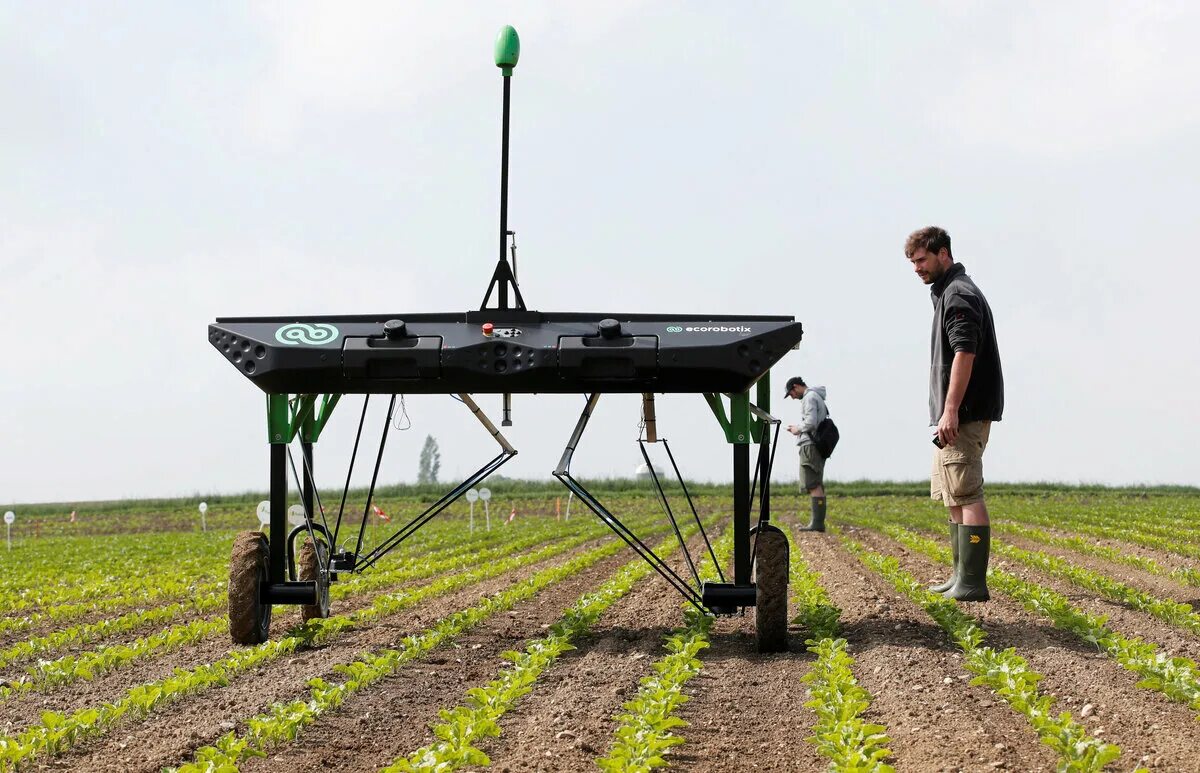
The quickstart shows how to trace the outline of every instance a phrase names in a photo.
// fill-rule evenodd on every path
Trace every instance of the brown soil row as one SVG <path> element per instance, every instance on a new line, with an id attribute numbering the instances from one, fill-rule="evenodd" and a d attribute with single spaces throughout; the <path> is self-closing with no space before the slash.
<path id="1" fill-rule="evenodd" d="M 1012 647 L 1027 660 L 1030 668 L 1043 675 L 1040 690 L 1056 697 L 1056 709 L 1072 711 L 1079 719 L 1083 706 L 1091 704 L 1093 711 L 1089 717 L 1080 719 L 1091 731 L 1120 746 L 1123 753 L 1118 768 L 1128 769 L 1139 763 L 1151 768 L 1176 771 L 1200 770 L 1196 754 L 1196 726 L 1193 712 L 1157 692 L 1135 687 L 1138 677 L 1078 638 L 1053 626 L 1048 618 L 1028 612 L 1018 603 L 994 591 L 990 602 L 964 605 L 967 611 L 979 618 L 988 634 L 987 645 L 997 649 Z M 849 534 L 876 551 L 897 557 L 903 567 L 916 577 L 930 581 L 941 578 L 946 568 L 910 551 L 882 534 L 850 527 Z M 1045 577 L 1005 564 L 1003 568 L 1045 585 L 1053 585 Z M 1075 593 L 1073 601 L 1083 600 Z"/>

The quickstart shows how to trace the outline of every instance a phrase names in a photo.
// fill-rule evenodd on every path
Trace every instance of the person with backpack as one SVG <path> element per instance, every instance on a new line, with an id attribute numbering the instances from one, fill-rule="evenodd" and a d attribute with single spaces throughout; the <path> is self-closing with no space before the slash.
<path id="1" fill-rule="evenodd" d="M 825 402 L 827 391 L 825 386 L 808 387 L 803 379 L 797 376 L 787 380 L 785 396 L 801 401 L 802 416 L 799 424 L 787 426 L 787 430 L 797 437 L 800 461 L 800 488 L 811 496 L 811 522 L 800 530 L 825 532 L 826 498 L 823 483 L 825 460 L 832 451 L 828 436 L 832 424 Z M 836 437 L 831 441 L 836 444 Z M 836 436 L 836 430 L 831 433 Z"/>

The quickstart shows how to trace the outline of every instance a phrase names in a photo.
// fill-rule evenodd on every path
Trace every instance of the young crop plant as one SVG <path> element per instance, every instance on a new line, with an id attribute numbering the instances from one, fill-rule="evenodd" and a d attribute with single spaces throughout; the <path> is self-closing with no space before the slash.
<path id="1" fill-rule="evenodd" d="M 1120 757 L 1120 748 L 1088 734 L 1086 728 L 1073 720 L 1069 712 L 1053 714 L 1053 696 L 1041 694 L 1037 688 L 1042 676 L 1028 667 L 1028 663 L 1011 648 L 1001 651 L 982 645 L 986 635 L 978 620 L 966 614 L 956 602 L 927 590 L 892 557 L 875 553 L 849 538 L 843 537 L 843 544 L 867 566 L 888 580 L 898 591 L 923 608 L 950 636 L 966 655 L 965 666 L 976 675 L 970 684 L 986 686 L 1006 701 L 1013 709 L 1026 717 L 1042 741 L 1059 754 L 1058 770 L 1070 773 L 1099 771 Z"/>
<path id="2" fill-rule="evenodd" d="M 685 625 L 667 635 L 665 646 L 669 654 L 654 664 L 652 674 L 641 678 L 637 695 L 623 705 L 625 712 L 617 717 L 618 723 L 613 746 L 606 755 L 597 759 L 596 763 L 601 770 L 613 772 L 643 773 L 668 764 L 664 756 L 675 746 L 684 743 L 686 739 L 672 731 L 688 723 L 674 714 L 689 698 L 683 691 L 684 684 L 701 671 L 703 665 L 698 656 L 701 651 L 709 646 L 708 636 L 713 618 L 689 606 L 684 611 Z"/>
<path id="3" fill-rule="evenodd" d="M 820 753 L 831 760 L 831 770 L 847 773 L 893 773 L 894 768 L 886 762 L 891 753 L 887 746 L 890 742 L 883 725 L 867 722 L 861 717 L 870 706 L 871 694 L 859 685 L 853 673 L 854 660 L 848 653 L 846 639 L 838 637 L 840 613 L 820 583 L 820 575 L 811 568 L 799 553 L 793 541 L 790 579 L 798 608 L 796 619 L 809 633 L 806 643 L 808 650 L 818 656 L 815 665 L 803 678 L 811 699 L 804 705 L 814 710 L 817 720 L 813 733 L 807 740 L 816 745 Z"/>
<path id="4" fill-rule="evenodd" d="M 708 646 L 712 618 L 689 605 L 684 606 L 685 625 L 669 633 L 665 640 L 667 655 L 654 663 L 653 674 L 641 678 L 636 697 L 623 705 L 624 712 L 616 717 L 618 723 L 612 746 L 607 754 L 594 761 L 604 771 L 626 771 L 640 773 L 668 765 L 665 756 L 674 747 L 685 742 L 685 738 L 673 731 L 688 724 L 675 713 L 689 698 L 683 691 L 684 684 L 701 671 L 703 664 L 697 655 Z M 714 545 L 714 551 L 722 562 L 728 562 L 732 547 L 732 532 L 727 531 Z M 705 554 L 700 562 L 700 571 L 706 573 L 714 571 L 711 558 Z"/>
<path id="5" fill-rule="evenodd" d="M 1200 712 L 1200 666 L 1190 658 L 1174 656 L 1161 652 L 1155 644 L 1136 639 L 1128 639 L 1106 627 L 1104 618 L 1086 613 L 1074 607 L 1066 596 L 996 568 L 989 573 L 989 580 L 995 587 L 1018 601 L 1031 611 L 1049 617 L 1055 626 L 1070 632 L 1113 658 L 1121 665 L 1141 677 L 1136 686 L 1157 691 Z M 885 525 L 885 531 L 906 546 L 938 560 L 950 561 L 949 552 L 938 543 L 898 527 Z"/>

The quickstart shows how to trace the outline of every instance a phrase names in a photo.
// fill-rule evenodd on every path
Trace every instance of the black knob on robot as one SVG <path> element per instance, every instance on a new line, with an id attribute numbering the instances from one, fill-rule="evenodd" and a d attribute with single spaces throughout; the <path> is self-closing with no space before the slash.
<path id="1" fill-rule="evenodd" d="M 609 318 L 600 321 L 598 326 L 600 337 L 611 339 L 619 336 L 621 332 L 621 326 L 618 320 Z"/>
<path id="2" fill-rule="evenodd" d="M 384 333 L 389 338 L 399 338 L 404 336 L 406 331 L 406 324 L 401 320 L 395 318 L 384 323 Z"/>

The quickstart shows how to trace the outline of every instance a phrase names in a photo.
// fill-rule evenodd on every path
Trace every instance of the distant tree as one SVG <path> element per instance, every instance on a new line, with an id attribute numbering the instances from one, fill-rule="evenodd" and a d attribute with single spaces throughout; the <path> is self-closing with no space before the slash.
<path id="1" fill-rule="evenodd" d="M 431 483 L 437 483 L 440 469 L 440 454 L 437 442 L 432 436 L 428 434 L 420 455 L 418 475 L 418 483 L 422 484 Z"/>

